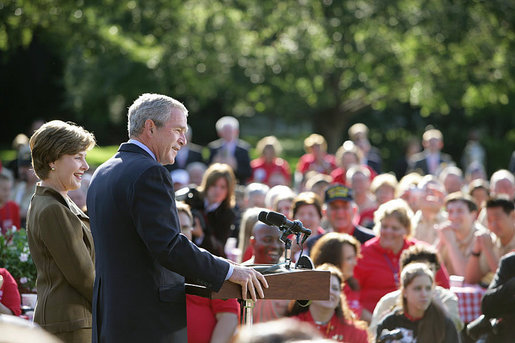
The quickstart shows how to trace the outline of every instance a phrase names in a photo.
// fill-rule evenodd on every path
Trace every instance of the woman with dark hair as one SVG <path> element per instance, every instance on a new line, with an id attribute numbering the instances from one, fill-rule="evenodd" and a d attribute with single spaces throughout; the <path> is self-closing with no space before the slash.
<path id="1" fill-rule="evenodd" d="M 214 163 L 205 172 L 201 185 L 197 188 L 186 188 L 179 190 L 176 194 L 176 199 L 187 203 L 191 208 L 193 214 L 200 214 L 204 221 L 201 232 L 194 230 L 193 235 L 193 241 L 198 245 L 216 255 L 225 257 L 224 246 L 234 227 L 236 215 L 234 211 L 235 201 L 235 176 L 230 166 L 222 163 Z"/>
<path id="2" fill-rule="evenodd" d="M 312 248 L 310 256 L 315 266 L 327 263 L 333 264 L 339 268 L 344 278 L 345 285 L 343 289 L 349 308 L 360 318 L 369 322 L 372 314 L 367 311 L 364 312 L 359 300 L 359 285 L 357 281 L 354 277 L 354 269 L 357 263 L 357 259 L 360 257 L 361 245 L 354 237 L 343 233 L 332 232 L 326 234 L 319 239 Z"/>
<path id="3" fill-rule="evenodd" d="M 86 154 L 95 144 L 94 136 L 81 127 L 60 121 L 54 120 L 43 125 L 29 138 L 34 172 L 42 180 L 37 185 L 31 200 L 27 216 L 27 236 L 31 254 L 37 270 L 37 279 L 36 284 L 38 299 L 33 320 L 42 327 L 65 342 L 91 342 L 92 330 L 92 308 L 93 286 L 95 277 L 94 262 L 95 252 L 88 218 L 74 203 L 68 195 L 69 191 L 80 188 L 83 176 L 89 167 L 86 161 Z"/>
<path id="4" fill-rule="evenodd" d="M 385 335 L 394 330 L 398 329 L 402 335 L 402 343 L 453 343 L 460 342 L 460 338 L 456 329 L 453 323 L 442 309 L 433 302 L 433 293 L 435 285 L 434 280 L 434 274 L 425 263 L 413 263 L 408 265 L 402 270 L 401 277 L 401 309 L 394 312 L 389 315 L 378 325 L 376 342 L 382 342 Z"/>
<path id="5" fill-rule="evenodd" d="M 344 285 L 344 277 L 338 268 L 331 264 L 326 263 L 321 265 L 315 269 L 320 270 L 331 271 L 330 292 L 330 296 L 329 300 L 314 300 L 307 306 L 301 306 L 298 301 L 290 303 L 288 316 L 292 316 L 301 321 L 309 323 L 319 330 L 324 337 L 340 342 L 367 343 L 369 340 L 366 323 L 356 319 L 354 313 L 348 308 L 345 296 L 342 292 L 342 288 Z"/>

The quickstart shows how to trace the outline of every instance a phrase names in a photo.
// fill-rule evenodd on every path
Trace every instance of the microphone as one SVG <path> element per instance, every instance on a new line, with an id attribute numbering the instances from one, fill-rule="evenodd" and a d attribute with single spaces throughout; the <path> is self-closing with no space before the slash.
<path id="1" fill-rule="evenodd" d="M 399 329 L 395 329 L 390 331 L 386 329 L 383 329 L 380 336 L 377 341 L 379 343 L 383 343 L 390 342 L 394 340 L 398 340 L 403 338 L 403 334 L 401 330 Z"/>
<path id="2" fill-rule="evenodd" d="M 266 211 L 261 211 L 258 216 L 258 220 L 270 226 L 274 226 L 274 224 L 273 224 L 269 221 L 267 219 L 268 212 Z"/>
<path id="3" fill-rule="evenodd" d="M 267 221 L 276 226 L 283 227 L 290 230 L 295 233 L 302 233 L 307 236 L 311 235 L 311 230 L 304 227 L 301 221 L 297 220 L 293 221 L 288 220 L 283 214 L 271 211 L 267 214 L 266 219 Z M 259 216 L 264 212 L 263 210 Z M 258 219 L 261 220 L 261 218 Z"/>

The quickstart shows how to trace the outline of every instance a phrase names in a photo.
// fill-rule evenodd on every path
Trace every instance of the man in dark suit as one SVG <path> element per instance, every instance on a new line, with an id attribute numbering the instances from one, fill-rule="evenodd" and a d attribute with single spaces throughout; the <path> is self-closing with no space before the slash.
<path id="1" fill-rule="evenodd" d="M 187 141 L 188 143 L 178 151 L 177 155 L 173 164 L 167 164 L 165 167 L 170 171 L 178 169 L 182 169 L 186 170 L 188 165 L 192 163 L 197 162 L 205 163 L 202 154 L 202 146 L 192 143 L 191 142 L 192 134 L 192 130 L 190 125 L 188 125 L 188 129 L 186 135 Z"/>
<path id="2" fill-rule="evenodd" d="M 87 201 L 96 254 L 96 275 L 93 298 L 93 342 L 186 342 L 186 315 L 184 278 L 195 283 L 202 284 L 213 290 L 219 290 L 225 280 L 240 284 L 246 296 L 248 290 L 253 298 L 264 296 L 262 286 L 268 287 L 264 277 L 252 269 L 232 264 L 197 247 L 181 234 L 175 202 L 172 182 L 169 172 L 162 165 L 173 163 L 178 150 L 186 144 L 187 110 L 181 103 L 170 97 L 154 94 L 143 94 L 129 107 L 129 141 L 121 145 L 117 154 L 98 168 L 92 178 Z"/>
<path id="3" fill-rule="evenodd" d="M 452 158 L 448 155 L 440 152 L 444 145 L 442 132 L 436 129 L 429 129 L 423 133 L 423 140 L 422 144 L 425 149 L 421 152 L 413 155 L 409 162 L 409 171 L 414 171 L 424 175 L 430 174 L 435 175 L 444 167 L 452 162 Z"/>
<path id="4" fill-rule="evenodd" d="M 238 139 L 239 133 L 239 123 L 237 119 L 231 116 L 224 116 L 217 121 L 216 126 L 217 133 L 220 138 L 208 144 L 210 155 L 208 165 L 216 162 L 229 164 L 232 167 L 239 184 L 245 185 L 248 179 L 252 174 L 252 170 L 250 164 L 250 158 L 249 154 L 250 146 L 248 143 Z"/>

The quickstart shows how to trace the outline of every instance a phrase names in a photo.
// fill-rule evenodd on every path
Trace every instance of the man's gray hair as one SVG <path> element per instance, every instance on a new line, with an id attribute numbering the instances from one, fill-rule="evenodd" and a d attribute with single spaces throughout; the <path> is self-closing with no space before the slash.
<path id="1" fill-rule="evenodd" d="M 129 108 L 128 113 L 128 131 L 129 137 L 135 137 L 141 134 L 143 130 L 145 122 L 148 119 L 153 120 L 157 127 L 161 127 L 170 117 L 172 109 L 176 108 L 184 112 L 187 117 L 188 111 L 184 105 L 177 100 L 167 96 L 158 94 L 145 93 L 138 97 Z"/>
<path id="2" fill-rule="evenodd" d="M 223 117 L 222 117 L 217 121 L 215 125 L 216 129 L 218 132 L 221 131 L 224 126 L 228 125 L 232 128 L 238 130 L 239 128 L 239 122 L 235 117 L 229 116 L 225 116 Z"/>

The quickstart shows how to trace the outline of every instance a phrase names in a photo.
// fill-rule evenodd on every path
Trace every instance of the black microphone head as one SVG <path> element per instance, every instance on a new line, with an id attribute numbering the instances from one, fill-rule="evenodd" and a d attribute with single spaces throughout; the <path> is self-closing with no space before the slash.
<path id="1" fill-rule="evenodd" d="M 267 219 L 268 212 L 266 211 L 261 211 L 258 216 L 258 220 L 266 224 L 267 225 L 272 226 L 273 224 L 269 221 Z"/>
<path id="2" fill-rule="evenodd" d="M 272 225 L 280 226 L 285 224 L 287 219 L 284 215 L 279 213 L 273 212 L 269 212 L 266 218 Z"/>

